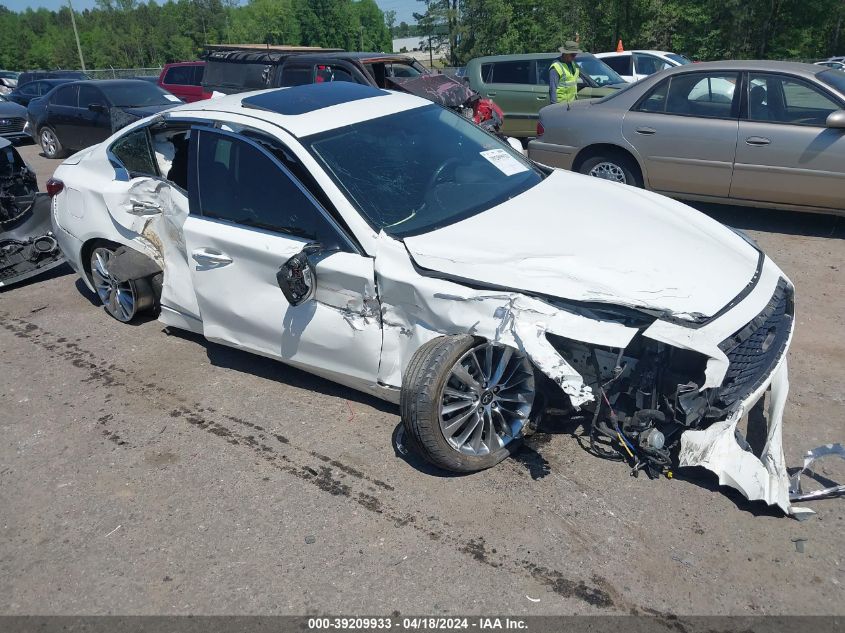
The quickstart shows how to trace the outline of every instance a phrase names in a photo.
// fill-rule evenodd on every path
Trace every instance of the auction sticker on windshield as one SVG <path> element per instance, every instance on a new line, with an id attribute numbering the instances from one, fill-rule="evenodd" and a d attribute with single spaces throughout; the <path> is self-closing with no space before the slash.
<path id="1" fill-rule="evenodd" d="M 517 160 L 506 151 L 502 149 L 493 149 L 480 152 L 482 156 L 507 176 L 528 171 L 528 167 Z"/>

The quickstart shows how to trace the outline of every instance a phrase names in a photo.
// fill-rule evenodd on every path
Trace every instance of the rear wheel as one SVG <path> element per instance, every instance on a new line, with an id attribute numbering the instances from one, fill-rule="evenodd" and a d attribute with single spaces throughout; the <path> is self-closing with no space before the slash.
<path id="1" fill-rule="evenodd" d="M 458 472 L 473 472 L 494 466 L 518 448 L 534 408 L 535 396 L 535 383 L 533 366 L 525 355 L 512 347 L 466 335 L 441 337 L 422 346 L 412 358 L 404 377 L 401 398 L 402 417 L 406 432 L 412 439 L 411 443 L 427 461 L 443 469 Z"/>
<path id="2" fill-rule="evenodd" d="M 41 129 L 39 136 L 40 144 L 43 152 L 46 157 L 52 159 L 60 158 L 66 155 L 66 151 L 59 140 L 55 132 L 52 128 L 46 126 Z"/>
<path id="3" fill-rule="evenodd" d="M 119 321 L 126 323 L 131 321 L 139 314 L 152 308 L 155 302 L 154 295 L 148 279 L 141 279 L 121 281 L 113 276 L 110 269 L 114 256 L 114 249 L 102 246 L 96 248 L 92 251 L 90 263 L 92 281 L 98 296 L 107 313 Z"/>
<path id="4" fill-rule="evenodd" d="M 609 153 L 591 157 L 582 163 L 579 169 L 580 173 L 603 179 L 639 187 L 643 186 L 639 171 L 633 160 L 623 154 Z"/>

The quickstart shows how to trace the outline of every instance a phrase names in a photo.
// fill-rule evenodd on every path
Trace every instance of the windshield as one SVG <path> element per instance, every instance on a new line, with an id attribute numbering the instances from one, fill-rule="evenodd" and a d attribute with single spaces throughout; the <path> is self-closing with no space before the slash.
<path id="1" fill-rule="evenodd" d="M 598 58 L 590 56 L 582 58 L 580 56 L 576 61 L 581 70 L 589 75 L 600 87 L 612 84 L 622 84 L 626 81 L 609 66 Z"/>
<path id="2" fill-rule="evenodd" d="M 682 55 L 673 53 L 667 53 L 666 56 L 669 59 L 681 65 L 686 65 L 693 63 L 688 58 Z"/>
<path id="3" fill-rule="evenodd" d="M 845 95 L 845 71 L 832 69 L 821 72 L 817 76 L 817 78 L 837 90 L 840 94 Z"/>
<path id="4" fill-rule="evenodd" d="M 182 101 L 155 85 L 147 82 L 138 81 L 136 82 L 123 82 L 115 84 L 99 83 L 97 85 L 113 105 L 119 107 L 137 107 L 163 105 L 174 105 Z"/>
<path id="5" fill-rule="evenodd" d="M 344 192 L 350 201 L 373 227 L 399 238 L 425 233 L 477 214 L 522 193 L 540 182 L 541 174 L 519 153 L 463 118 L 440 106 L 430 105 L 359 123 L 305 138 L 302 143 L 315 157 Z"/>

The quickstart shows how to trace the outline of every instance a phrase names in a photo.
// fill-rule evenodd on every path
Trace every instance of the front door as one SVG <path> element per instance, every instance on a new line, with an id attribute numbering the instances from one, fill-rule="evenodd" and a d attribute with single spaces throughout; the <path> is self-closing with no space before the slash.
<path id="1" fill-rule="evenodd" d="M 101 91 L 93 86 L 86 84 L 79 84 L 79 109 L 76 120 L 74 137 L 78 147 L 83 148 L 102 142 L 111 135 L 111 120 L 108 103 Z"/>
<path id="2" fill-rule="evenodd" d="M 504 121 L 501 130 L 504 134 L 519 137 L 528 137 L 535 136 L 539 108 L 548 103 L 547 87 L 545 97 L 541 87 L 536 85 L 534 78 L 534 62 L 530 60 L 517 60 L 513 61 L 498 61 L 483 64 L 481 68 L 482 81 L 481 90 L 482 95 L 493 100 L 504 111 Z"/>
<path id="3" fill-rule="evenodd" d="M 622 127 L 624 138 L 635 147 L 645 166 L 648 185 L 650 189 L 668 193 L 725 197 L 729 195 L 736 147 L 738 124 L 738 74 L 722 72 L 694 72 L 676 75 L 658 84 L 625 115 Z"/>
<path id="4" fill-rule="evenodd" d="M 194 129 L 191 138 L 191 214 L 184 223 L 185 244 L 205 337 L 217 342 L 276 358 L 353 387 L 372 385 L 376 382 L 382 339 L 372 259 L 361 255 L 333 220 L 278 159 L 249 138 L 220 131 Z M 308 243 L 320 242 L 323 252 L 314 258 L 317 284 L 315 297 L 297 306 L 290 305 L 278 285 L 276 274 L 282 265 Z"/>
<path id="5" fill-rule="evenodd" d="M 843 107 L 835 98 L 803 80 L 786 75 L 759 73 L 749 73 L 747 119 L 740 122 L 731 198 L 837 209 L 845 208 L 845 130 L 825 127 L 826 119 L 830 113 Z"/>

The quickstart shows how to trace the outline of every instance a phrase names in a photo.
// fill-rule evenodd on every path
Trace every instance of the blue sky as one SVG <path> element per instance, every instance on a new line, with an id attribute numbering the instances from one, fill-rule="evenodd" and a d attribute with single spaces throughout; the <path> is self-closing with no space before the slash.
<path id="1" fill-rule="evenodd" d="M 423 5 L 417 0 L 375 0 L 382 10 L 394 10 L 397 14 L 397 24 L 402 21 L 413 23 L 412 12 L 420 11 Z M 43 7 L 53 10 L 58 9 L 61 5 L 66 4 L 66 0 L 0 0 L 0 5 L 4 5 L 12 11 L 20 11 L 30 7 L 34 8 Z M 95 7 L 95 0 L 71 0 L 75 10 Z"/>

